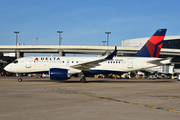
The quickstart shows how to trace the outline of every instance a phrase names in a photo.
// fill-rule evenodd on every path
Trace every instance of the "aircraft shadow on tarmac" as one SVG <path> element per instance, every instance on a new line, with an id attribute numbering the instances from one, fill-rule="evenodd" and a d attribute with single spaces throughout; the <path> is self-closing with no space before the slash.
<path id="1" fill-rule="evenodd" d="M 134 81 L 133 80 L 131 81 L 113 81 L 107 80 L 109 81 L 105 80 L 101 80 L 93 81 L 89 80 L 85 82 L 88 83 L 163 83 L 161 82 L 166 83 L 170 83 L 174 81 L 136 81 L 138 80 Z M 80 83 L 80 81 L 72 81 L 68 80 L 70 81 L 58 81 L 56 82 L 63 83 Z"/>
<path id="2" fill-rule="evenodd" d="M 91 83 L 171 83 L 176 81 L 174 80 L 92 80 L 90 79 L 86 81 L 87 82 L 82 84 Z M 42 80 L 23 80 L 23 82 L 49 82 L 64 83 L 80 83 L 80 81 L 78 80 L 74 81 L 76 80 L 68 80 L 62 81 L 50 80 L 46 80 L 40 79 Z"/>
<path id="3" fill-rule="evenodd" d="M 24 80 L 21 82 L 52 82 L 54 81 L 48 80 Z"/>

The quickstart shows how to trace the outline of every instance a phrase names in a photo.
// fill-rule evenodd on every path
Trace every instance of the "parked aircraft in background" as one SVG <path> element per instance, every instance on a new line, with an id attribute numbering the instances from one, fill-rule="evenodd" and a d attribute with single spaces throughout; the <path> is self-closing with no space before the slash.
<path id="1" fill-rule="evenodd" d="M 115 47 L 115 50 L 109 56 L 95 57 L 65 57 L 67 56 L 59 57 L 25 57 L 17 59 L 13 62 L 6 66 L 4 69 L 9 72 L 16 73 L 49 73 L 49 76 L 51 80 L 65 80 L 69 79 L 71 75 L 76 74 L 80 74 L 81 78 L 80 80 L 83 84 L 86 80 L 85 76 L 89 74 L 121 74 L 127 72 L 135 71 L 148 68 L 154 67 L 165 64 L 169 64 L 171 62 L 171 58 L 158 58 L 163 42 L 165 36 L 166 30 L 167 29 L 158 29 L 154 34 L 141 49 L 138 53 L 133 56 L 129 57 L 113 57 L 115 56 L 117 51 Z M 22 81 L 22 77 L 17 80 Z"/>

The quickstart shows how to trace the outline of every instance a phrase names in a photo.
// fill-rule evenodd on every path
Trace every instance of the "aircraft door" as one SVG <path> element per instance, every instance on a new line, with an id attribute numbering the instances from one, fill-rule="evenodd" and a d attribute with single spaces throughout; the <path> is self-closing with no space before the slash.
<path id="1" fill-rule="evenodd" d="M 133 58 L 128 58 L 127 62 L 128 60 L 128 65 L 127 63 L 128 66 L 126 67 L 131 68 L 133 68 Z"/>
<path id="2" fill-rule="evenodd" d="M 26 68 L 31 68 L 31 57 L 27 57 L 26 60 L 26 66 L 25 64 Z"/>

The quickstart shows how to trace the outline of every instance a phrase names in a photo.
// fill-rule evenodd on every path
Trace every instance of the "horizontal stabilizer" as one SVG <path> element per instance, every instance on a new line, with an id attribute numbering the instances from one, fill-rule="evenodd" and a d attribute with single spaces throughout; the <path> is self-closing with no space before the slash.
<path id="1" fill-rule="evenodd" d="M 148 61 L 147 63 L 156 64 L 162 64 L 161 61 L 170 60 L 173 58 L 160 58 L 162 59 Z"/>

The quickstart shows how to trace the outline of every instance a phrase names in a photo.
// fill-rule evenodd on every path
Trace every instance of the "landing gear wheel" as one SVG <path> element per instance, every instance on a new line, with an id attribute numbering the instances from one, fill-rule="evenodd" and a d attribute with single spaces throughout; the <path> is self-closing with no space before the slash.
<path id="1" fill-rule="evenodd" d="M 19 78 L 18 81 L 21 82 L 22 82 L 22 78 Z"/>
<path id="2" fill-rule="evenodd" d="M 86 78 L 84 77 L 80 79 L 80 81 L 81 83 L 85 83 L 86 82 Z"/>

